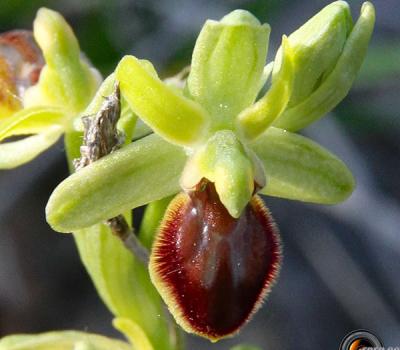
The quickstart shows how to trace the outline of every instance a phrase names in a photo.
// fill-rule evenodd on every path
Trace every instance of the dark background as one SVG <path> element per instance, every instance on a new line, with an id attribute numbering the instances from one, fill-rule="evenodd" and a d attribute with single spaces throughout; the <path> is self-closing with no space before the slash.
<path id="1" fill-rule="evenodd" d="M 284 244 L 284 263 L 280 278 L 268 300 L 252 321 L 235 339 L 222 341 L 211 348 L 224 350 L 239 342 L 249 342 L 267 349 L 307 349 L 316 348 L 337 349 L 343 337 L 352 330 L 366 328 L 381 338 L 386 346 L 400 346 L 400 112 L 400 2 L 396 0 L 376 0 L 377 25 L 367 59 L 351 93 L 330 115 L 303 132 L 333 151 L 350 166 L 359 184 L 351 199 L 340 205 L 327 207 L 265 197 L 280 227 Z M 62 147 L 60 143 L 33 162 L 12 171 L 0 171 L 0 336 L 18 332 L 41 332 L 53 329 L 77 329 L 116 335 L 110 324 L 111 316 L 99 299 L 79 260 L 72 237 L 53 232 L 45 222 L 44 208 L 51 191 L 68 174 Z M 76 32 L 83 50 L 104 75 L 108 74 L 123 55 L 129 53 L 152 60 L 163 76 L 174 73 L 189 62 L 195 38 L 206 18 L 218 19 L 236 7 L 251 10 L 260 20 L 269 22 L 272 28 L 269 58 L 273 57 L 282 34 L 289 34 L 330 1 L 304 0 L 221 1 L 94 0 L 36 1 L 0 0 L 0 32 L 16 28 L 30 28 L 38 6 L 47 6 L 62 12 Z M 210 349 L 210 342 L 194 337 L 188 337 L 188 349 Z M 358 16 L 361 1 L 350 1 L 354 16 Z"/>

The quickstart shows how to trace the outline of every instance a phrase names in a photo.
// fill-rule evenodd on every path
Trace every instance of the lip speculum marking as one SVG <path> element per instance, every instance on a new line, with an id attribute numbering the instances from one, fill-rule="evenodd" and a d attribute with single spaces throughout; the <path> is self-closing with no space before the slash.
<path id="1" fill-rule="evenodd" d="M 258 196 L 254 196 L 238 219 L 231 217 L 219 199 L 213 183 L 207 183 L 202 189 L 186 194 L 179 194 L 171 203 L 159 230 L 153 249 L 150 265 L 152 279 L 180 325 L 187 331 L 208 337 L 215 340 L 234 334 L 251 316 L 257 309 L 272 285 L 278 272 L 281 260 L 279 233 L 268 210 Z"/>

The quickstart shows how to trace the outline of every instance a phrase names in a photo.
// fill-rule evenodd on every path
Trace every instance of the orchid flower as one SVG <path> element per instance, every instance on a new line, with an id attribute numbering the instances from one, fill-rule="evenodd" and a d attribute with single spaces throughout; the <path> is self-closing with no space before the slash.
<path id="1" fill-rule="evenodd" d="M 0 99 L 0 142 L 15 136 L 28 136 L 23 139 L 0 143 L 0 169 L 7 169 L 16 167 L 30 161 L 55 143 L 67 131 L 72 129 L 72 121 L 88 104 L 99 86 L 101 79 L 99 74 L 95 69 L 90 67 L 86 59 L 81 54 L 78 43 L 71 29 L 59 13 L 43 8 L 38 11 L 34 24 L 33 38 L 29 32 L 17 31 L 3 34 L 0 39 L 0 69 L 7 73 L 0 78 L 0 89 L 5 97 Z"/>
<path id="2" fill-rule="evenodd" d="M 56 231 L 69 232 L 86 228 L 140 206 L 180 193 L 170 203 L 154 238 L 149 268 L 152 281 L 178 323 L 183 329 L 214 341 L 235 334 L 252 316 L 265 298 L 276 278 L 281 261 L 280 235 L 270 213 L 258 194 L 322 204 L 336 204 L 346 199 L 353 191 L 354 179 L 345 164 L 334 155 L 311 140 L 295 132 L 315 121 L 334 108 L 347 94 L 361 66 L 373 30 L 375 15 L 372 3 L 364 2 L 359 19 L 353 24 L 348 4 L 343 1 L 336 1 L 325 8 L 292 34 L 285 36 L 273 62 L 265 66 L 270 28 L 245 11 L 237 10 L 217 21 L 207 21 L 198 37 L 193 54 L 190 72 L 184 88 L 178 89 L 163 82 L 150 62 L 131 56 L 123 57 L 114 74 L 120 85 L 122 95 L 134 113 L 152 129 L 153 133 L 95 162 L 64 180 L 53 192 L 46 209 L 48 222 Z"/>

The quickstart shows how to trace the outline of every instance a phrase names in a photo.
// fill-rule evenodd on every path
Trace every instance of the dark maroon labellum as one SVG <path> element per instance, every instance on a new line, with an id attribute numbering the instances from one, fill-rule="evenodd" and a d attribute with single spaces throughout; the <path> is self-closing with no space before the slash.
<path id="1" fill-rule="evenodd" d="M 179 324 L 187 331 L 215 340 L 234 334 L 246 323 L 259 306 L 271 287 L 278 273 L 281 260 L 279 233 L 268 210 L 258 196 L 254 196 L 238 219 L 231 217 L 221 202 L 212 183 L 207 183 L 203 189 L 189 194 L 180 194 L 171 202 L 154 244 L 150 264 L 150 271 L 152 279 Z"/>

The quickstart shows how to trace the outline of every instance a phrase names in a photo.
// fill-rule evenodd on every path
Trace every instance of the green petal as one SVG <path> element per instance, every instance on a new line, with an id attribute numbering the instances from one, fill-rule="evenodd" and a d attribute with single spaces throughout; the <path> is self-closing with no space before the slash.
<path id="1" fill-rule="evenodd" d="M 268 185 L 260 192 L 272 196 L 324 204 L 335 204 L 345 200 L 352 193 L 355 183 L 352 175 L 344 163 L 331 153 L 314 142 L 302 136 L 272 127 L 250 145 L 264 165 Z"/>
<path id="2" fill-rule="evenodd" d="M 204 177 L 215 184 L 216 190 L 222 202 L 232 217 L 239 217 L 245 206 L 249 203 L 254 191 L 254 167 L 252 162 L 243 146 L 232 131 L 224 130 L 214 134 L 203 147 L 196 151 L 185 167 L 181 182 L 183 187 L 188 190 L 195 188 Z"/>
<path id="3" fill-rule="evenodd" d="M 38 12 L 34 24 L 34 36 L 43 53 L 47 65 L 42 70 L 38 84 L 27 90 L 24 97 L 24 105 L 29 106 L 41 104 L 57 105 L 71 110 L 75 112 L 81 111 L 88 103 L 96 90 L 99 83 L 99 74 L 91 68 L 82 58 L 78 42 L 72 30 L 65 20 L 59 13 L 42 7 Z"/>
<path id="4" fill-rule="evenodd" d="M 48 222 L 56 230 L 62 232 L 69 232 L 92 225 L 131 209 L 179 192 L 179 180 L 186 158 L 186 154 L 182 148 L 171 144 L 163 140 L 158 136 L 153 134 L 129 145 L 95 162 L 72 175 L 61 183 L 55 190 L 50 198 L 46 209 Z"/>
<path id="5" fill-rule="evenodd" d="M 118 318 L 113 321 L 113 326 L 126 335 L 132 345 L 134 349 L 143 350 L 153 350 L 153 347 L 149 341 L 146 335 L 140 327 L 136 324 L 130 320 L 125 318 Z"/>
<path id="6" fill-rule="evenodd" d="M 132 56 L 126 56 L 121 61 L 116 70 L 117 79 L 120 83 L 121 92 L 134 112 L 156 132 L 171 142 L 183 145 L 191 145 L 197 142 L 204 137 L 207 130 L 208 122 L 209 117 L 205 111 L 197 104 L 165 85 L 156 75 L 149 72 L 149 68 L 143 66 L 143 62 Z"/>
<path id="7" fill-rule="evenodd" d="M 62 126 L 63 124 L 63 120 L 66 115 L 64 110 L 56 107 L 42 106 L 44 107 L 33 107 L 21 110 L 5 120 L 0 125 L 0 141 L 1 141 L 10 136 L 34 134 L 39 133 L 55 125 Z"/>
<path id="8" fill-rule="evenodd" d="M 240 113 L 237 120 L 238 124 L 239 132 L 243 133 L 246 138 L 251 139 L 255 138 L 264 132 L 285 109 L 289 100 L 291 94 L 293 82 L 293 65 L 292 52 L 288 41 L 286 37 L 283 37 L 282 42 L 283 51 L 281 52 L 282 58 L 276 61 L 274 69 L 278 72 L 274 75 L 271 87 L 265 95 L 256 103 Z"/>
<path id="9" fill-rule="evenodd" d="M 80 349 L 95 350 L 132 350 L 131 346 L 121 341 L 108 338 L 98 335 L 89 333 L 74 331 L 58 331 L 56 332 L 51 332 L 34 335 L 23 334 L 21 335 L 13 335 L 5 337 L 0 340 L 0 350 L 76 350 Z"/>
<path id="10" fill-rule="evenodd" d="M 61 127 L 54 126 L 49 129 L 36 135 L 17 141 L 0 144 L 0 169 L 9 169 L 14 168 L 30 161 L 55 143 L 56 143 L 65 130 Z"/>
<path id="11" fill-rule="evenodd" d="M 80 256 L 100 296 L 111 312 L 117 317 L 121 317 L 136 323 L 136 327 L 140 327 L 142 332 L 151 342 L 155 349 L 175 350 L 174 338 L 170 336 L 168 319 L 161 299 L 150 280 L 147 268 L 128 251 L 122 243 L 110 230 L 105 224 L 98 224 L 86 229 L 80 230 L 74 233 Z M 144 341 L 142 337 L 138 338 L 134 337 L 136 342 Z M 134 349 L 142 349 L 139 347 Z"/>
<path id="12" fill-rule="evenodd" d="M 330 111 L 346 96 L 354 81 L 364 59 L 374 26 L 375 18 L 375 10 L 371 3 L 367 2 L 363 4 L 360 17 L 351 32 L 346 42 L 342 53 L 333 69 L 322 81 L 318 88 L 302 102 L 286 110 L 274 124 L 276 126 L 288 130 L 295 131 L 305 127 Z"/>
<path id="13" fill-rule="evenodd" d="M 262 25 L 252 14 L 243 10 L 237 10 L 232 12 L 219 21 L 207 20 L 197 40 L 193 54 L 191 69 L 188 79 L 188 86 L 189 92 L 193 99 L 198 102 L 212 114 L 215 128 L 229 128 L 233 123 L 233 118 L 242 110 L 254 102 L 259 91 L 264 65 L 266 59 L 270 28 L 267 24 Z"/>

